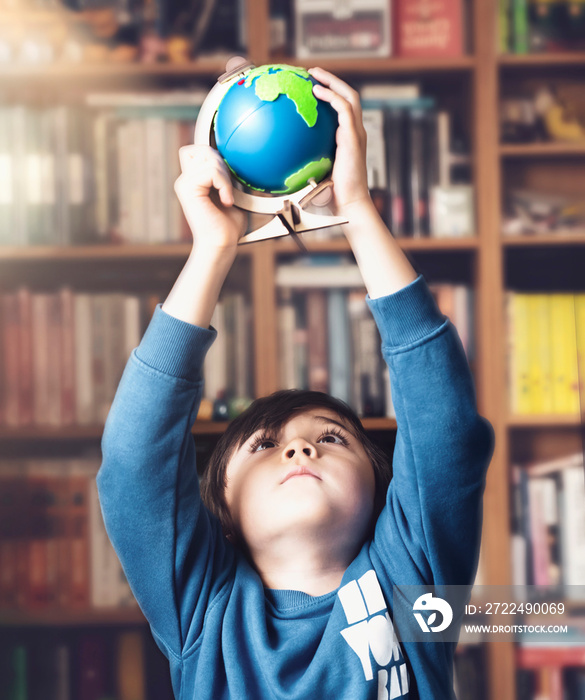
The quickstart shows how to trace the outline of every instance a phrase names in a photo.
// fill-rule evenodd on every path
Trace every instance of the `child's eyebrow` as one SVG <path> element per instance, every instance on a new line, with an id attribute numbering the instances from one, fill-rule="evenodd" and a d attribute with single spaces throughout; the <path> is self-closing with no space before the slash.
<path id="1" fill-rule="evenodd" d="M 353 431 L 346 425 L 339 421 L 335 419 L 326 416 L 314 415 L 312 417 L 323 422 L 333 423 L 339 426 L 352 435 L 354 435 Z"/>

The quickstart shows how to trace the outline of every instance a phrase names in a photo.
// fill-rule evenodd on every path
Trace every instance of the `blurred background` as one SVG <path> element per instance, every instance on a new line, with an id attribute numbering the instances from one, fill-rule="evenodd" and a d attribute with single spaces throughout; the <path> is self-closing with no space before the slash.
<path id="1" fill-rule="evenodd" d="M 95 485 L 103 424 L 128 355 L 138 343 L 157 303 L 163 301 L 189 253 L 191 235 L 172 188 L 179 171 L 178 148 L 191 142 L 199 108 L 231 55 L 243 55 L 255 64 L 323 65 L 359 90 L 368 137 L 368 180 L 376 206 L 417 270 L 425 275 L 441 309 L 458 329 L 475 380 L 480 411 L 493 424 L 497 443 L 485 493 L 483 538 L 477 585 L 533 587 L 568 599 L 562 619 L 569 631 L 566 636 L 519 633 L 495 644 L 481 634 L 462 634 L 456 655 L 455 682 L 458 700 L 577 700 L 585 698 L 585 610 L 567 592 L 585 581 L 585 490 L 583 472 L 585 326 L 585 0 L 170 0 L 0 0 L 0 700 L 171 700 L 168 664 L 155 644 L 104 531 Z M 323 389 L 351 403 L 376 441 L 391 453 L 396 433 L 391 387 L 357 267 L 339 226 L 304 234 L 304 253 L 287 237 L 242 246 L 211 323 L 220 331 L 205 365 L 205 396 L 193 429 L 200 473 L 227 422 L 258 396 L 286 387 Z M 551 620 L 533 608 L 521 617 L 526 626 Z"/>

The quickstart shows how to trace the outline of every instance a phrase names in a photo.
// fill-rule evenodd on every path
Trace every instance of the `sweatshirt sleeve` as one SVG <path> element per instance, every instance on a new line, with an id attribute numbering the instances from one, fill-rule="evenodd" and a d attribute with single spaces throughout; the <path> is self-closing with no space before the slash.
<path id="1" fill-rule="evenodd" d="M 366 298 L 381 335 L 383 356 L 389 367 L 393 401 L 396 413 L 397 431 L 393 460 L 393 477 L 388 490 L 386 505 L 377 522 L 373 547 L 395 584 L 469 585 L 475 576 L 481 535 L 482 501 L 486 474 L 493 448 L 493 431 L 490 424 L 478 414 L 472 377 L 460 339 L 452 323 L 440 313 L 423 277 L 417 279 L 396 293 L 377 299 Z M 417 572 L 415 580 L 405 580 L 406 572 L 413 572 L 413 563 Z"/>
<path id="2" fill-rule="evenodd" d="M 206 608 L 228 579 L 233 561 L 233 551 L 223 535 L 219 524 L 201 504 L 191 428 L 196 417 L 203 387 L 202 362 L 216 336 L 216 331 L 187 324 L 165 313 L 159 305 L 141 342 L 133 352 L 126 366 L 107 420 L 102 440 L 102 463 L 97 476 L 98 492 L 106 530 L 122 564 L 129 583 L 161 649 L 178 657 L 200 634 Z"/>

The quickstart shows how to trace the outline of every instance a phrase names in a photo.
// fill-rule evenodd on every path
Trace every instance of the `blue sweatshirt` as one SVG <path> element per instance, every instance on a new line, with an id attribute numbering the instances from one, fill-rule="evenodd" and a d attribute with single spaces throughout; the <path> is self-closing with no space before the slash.
<path id="1" fill-rule="evenodd" d="M 141 343 L 129 359 L 108 418 L 102 442 L 103 462 L 96 478 L 105 525 L 136 598 L 149 623 L 154 639 L 169 661 L 176 700 L 301 700 L 315 698 L 342 700 L 413 698 L 432 700 L 452 699 L 453 643 L 398 643 L 392 621 L 392 585 L 470 584 L 475 574 L 481 530 L 481 502 L 494 439 L 490 424 L 478 415 L 471 376 L 459 337 L 450 321 L 441 315 L 422 276 L 393 295 L 366 300 L 380 330 L 384 358 L 389 366 L 398 429 L 393 459 L 393 478 L 372 540 L 366 542 L 346 570 L 339 589 L 317 598 L 296 590 L 267 590 L 250 564 L 224 537 L 218 522 L 200 502 L 192 429 L 202 393 L 202 362 L 217 332 L 184 323 L 157 309 Z"/>

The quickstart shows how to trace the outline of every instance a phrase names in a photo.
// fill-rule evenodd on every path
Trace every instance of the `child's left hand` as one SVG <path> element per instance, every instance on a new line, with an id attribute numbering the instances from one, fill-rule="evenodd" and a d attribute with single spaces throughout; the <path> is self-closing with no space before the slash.
<path id="1" fill-rule="evenodd" d="M 309 69 L 309 73 L 323 85 L 314 85 L 313 92 L 317 98 L 330 103 L 337 112 L 339 124 L 336 134 L 337 145 L 332 175 L 335 208 L 337 213 L 341 213 L 352 205 L 362 202 L 366 203 L 371 202 L 368 188 L 366 162 L 366 133 L 363 125 L 361 105 L 359 93 L 338 77 L 319 67 Z"/>

